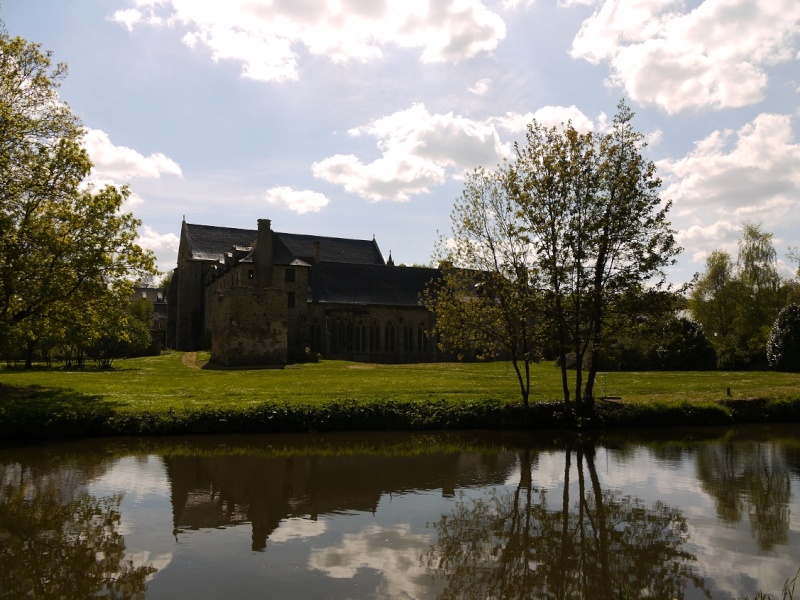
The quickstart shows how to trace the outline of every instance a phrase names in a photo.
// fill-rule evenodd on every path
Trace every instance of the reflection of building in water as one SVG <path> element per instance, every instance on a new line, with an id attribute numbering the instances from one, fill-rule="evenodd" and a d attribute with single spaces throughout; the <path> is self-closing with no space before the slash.
<path id="1" fill-rule="evenodd" d="M 172 456 L 163 458 L 172 489 L 173 520 L 175 529 L 192 529 L 228 526 L 250 522 L 252 526 L 252 549 L 265 549 L 268 536 L 287 518 L 304 517 L 316 520 L 319 515 L 347 511 L 376 511 L 382 496 L 413 490 L 442 490 L 443 495 L 452 496 L 457 488 L 472 485 L 496 485 L 504 482 L 517 465 L 517 453 L 504 452 L 496 455 L 481 455 L 466 453 L 434 454 L 401 457 L 360 455 L 354 456 L 302 456 L 279 458 L 252 456 L 209 457 L 195 456 Z"/>

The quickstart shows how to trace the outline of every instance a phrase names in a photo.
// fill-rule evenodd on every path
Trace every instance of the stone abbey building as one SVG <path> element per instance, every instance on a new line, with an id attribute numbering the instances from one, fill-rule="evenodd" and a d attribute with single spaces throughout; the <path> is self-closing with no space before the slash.
<path id="1" fill-rule="evenodd" d="M 391 256 L 385 262 L 376 241 L 273 232 L 270 220 L 260 219 L 255 230 L 182 223 L 178 261 L 167 295 L 169 311 L 168 340 L 179 350 L 211 349 L 212 361 L 225 365 L 282 365 L 318 353 L 328 358 L 387 363 L 432 361 L 440 359 L 435 343 L 427 336 L 433 325 L 433 315 L 420 304 L 420 295 L 427 283 L 440 276 L 438 269 L 394 266 Z"/>

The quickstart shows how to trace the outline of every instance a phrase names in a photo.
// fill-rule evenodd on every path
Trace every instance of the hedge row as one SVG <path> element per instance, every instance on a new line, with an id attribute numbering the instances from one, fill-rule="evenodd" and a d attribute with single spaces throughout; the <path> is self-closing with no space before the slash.
<path id="1" fill-rule="evenodd" d="M 504 403 L 490 399 L 478 401 L 448 400 L 428 400 L 401 402 L 389 399 L 365 402 L 354 399 L 342 399 L 319 405 L 284 402 L 266 402 L 246 408 L 220 408 L 209 405 L 196 409 L 160 412 L 115 411 L 107 407 L 95 405 L 46 410 L 33 405 L 23 410 L 0 410 L 0 436 L 7 440 L 41 439 L 45 438 L 232 433 L 260 433 L 370 430 L 375 431 L 412 430 L 502 429 L 506 430 L 557 429 L 576 426 L 565 414 L 562 403 L 542 402 L 532 405 L 526 415 L 521 405 Z M 800 422 L 800 398 L 789 400 L 756 399 L 743 401 L 621 404 L 602 402 L 597 405 L 597 418 L 592 422 L 579 422 L 577 426 L 607 428 L 618 427 L 719 425 L 760 422 Z"/>

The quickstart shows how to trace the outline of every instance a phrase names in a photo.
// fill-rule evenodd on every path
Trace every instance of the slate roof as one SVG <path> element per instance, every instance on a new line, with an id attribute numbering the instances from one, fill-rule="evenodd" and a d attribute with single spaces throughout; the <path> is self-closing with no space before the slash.
<path id="1" fill-rule="evenodd" d="M 222 261 L 225 252 L 230 251 L 233 246 L 254 246 L 257 235 L 257 230 L 192 224 L 185 223 L 185 229 L 189 244 L 190 257 L 194 259 Z"/>
<path id="2" fill-rule="evenodd" d="M 431 280 L 441 276 L 439 269 L 416 267 L 400 267 L 385 265 L 367 265 L 336 263 L 318 263 L 311 268 L 309 287 L 309 300 L 314 302 L 367 305 L 420 306 L 420 294 Z"/>
<path id="3" fill-rule="evenodd" d="M 273 261 L 278 264 L 289 264 L 294 258 L 299 258 L 309 263 L 314 264 L 314 243 L 319 241 L 320 262 L 367 264 L 384 265 L 384 260 L 376 242 L 372 240 L 361 240 L 287 233 L 273 232 Z"/>
<path id="4" fill-rule="evenodd" d="M 315 242 L 319 242 L 320 262 L 327 262 L 381 265 L 385 264 L 377 243 L 373 240 L 361 240 L 276 232 L 272 231 L 273 259 L 276 264 L 291 264 L 294 260 L 299 259 L 311 264 L 315 262 Z M 233 246 L 251 247 L 255 246 L 258 231 L 254 229 L 242 229 L 185 223 L 186 233 L 189 243 L 190 255 L 192 259 L 222 261 L 226 252 L 230 251 Z"/>

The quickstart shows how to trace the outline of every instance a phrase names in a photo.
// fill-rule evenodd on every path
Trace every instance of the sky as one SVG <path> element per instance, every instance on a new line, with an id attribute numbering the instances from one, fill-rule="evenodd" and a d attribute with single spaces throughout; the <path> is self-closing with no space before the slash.
<path id="1" fill-rule="evenodd" d="M 9 34 L 39 43 L 70 70 L 58 92 L 86 127 L 85 145 L 94 164 L 91 179 L 97 183 L 129 184 L 132 194 L 125 208 L 141 220 L 140 244 L 154 251 L 162 272 L 175 268 L 182 219 L 192 223 L 255 229 L 259 218 L 271 218 L 274 231 L 376 240 L 385 257 L 406 264 L 430 264 L 437 238 L 449 234 L 451 207 L 462 191 L 465 174 L 479 166 L 493 168 L 511 155 L 533 119 L 552 127 L 570 120 L 579 130 L 606 131 L 622 98 L 636 114 L 633 125 L 649 142 L 645 152 L 662 179 L 661 198 L 673 202 L 669 217 L 683 251 L 667 278 L 678 285 L 702 270 L 709 251 L 725 249 L 735 257 L 743 223 L 756 223 L 772 235 L 782 276 L 792 276 L 798 265 L 787 258 L 788 248 L 800 246 L 800 1 L 791 0 L 0 0 L 0 18 Z"/>

